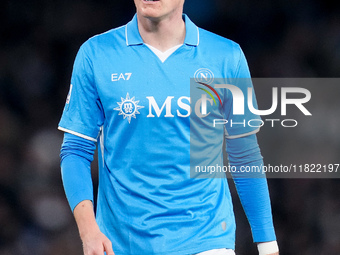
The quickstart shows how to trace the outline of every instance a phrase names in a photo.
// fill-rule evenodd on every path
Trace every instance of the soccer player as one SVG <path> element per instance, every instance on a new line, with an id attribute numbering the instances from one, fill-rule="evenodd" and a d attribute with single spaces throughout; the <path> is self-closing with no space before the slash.
<path id="1" fill-rule="evenodd" d="M 134 0 L 138 12 L 128 24 L 93 37 L 82 45 L 75 60 L 70 89 L 59 127 L 65 133 L 61 151 L 61 165 L 64 188 L 78 227 L 85 255 L 123 255 L 200 254 L 204 255 L 235 254 L 235 223 L 231 198 L 226 178 L 200 178 L 192 168 L 196 163 L 208 165 L 222 165 L 222 153 L 223 135 L 225 135 L 230 165 L 237 169 L 233 176 L 241 201 L 249 221 L 254 239 L 261 255 L 279 254 L 273 225 L 266 179 L 262 176 L 258 178 L 244 177 L 240 171 L 242 166 L 263 164 L 255 133 L 259 130 L 252 126 L 212 125 L 214 119 L 229 119 L 237 123 L 258 117 L 246 111 L 243 116 L 233 115 L 233 101 L 228 89 L 214 85 L 214 77 L 229 78 L 250 78 L 249 70 L 244 56 L 238 44 L 197 27 L 183 12 L 184 0 Z M 93 205 L 93 191 L 90 166 L 96 145 L 98 147 L 99 169 L 99 183 L 96 213 L 95 217 Z M 247 87 L 242 82 L 237 85 L 245 94 Z"/>

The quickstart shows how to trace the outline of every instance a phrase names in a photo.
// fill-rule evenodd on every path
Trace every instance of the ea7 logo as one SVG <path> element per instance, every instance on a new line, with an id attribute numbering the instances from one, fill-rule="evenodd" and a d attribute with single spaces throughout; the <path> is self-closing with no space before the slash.
<path id="1" fill-rule="evenodd" d="M 131 77 L 132 73 L 112 73 L 111 76 L 111 81 L 113 82 L 117 81 L 122 80 L 128 81 Z"/>

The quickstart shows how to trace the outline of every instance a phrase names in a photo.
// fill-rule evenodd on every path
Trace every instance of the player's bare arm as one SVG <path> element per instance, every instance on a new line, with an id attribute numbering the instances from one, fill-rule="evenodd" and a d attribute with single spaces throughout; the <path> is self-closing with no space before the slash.
<path id="1" fill-rule="evenodd" d="M 82 240 L 83 245 L 84 255 L 103 255 L 105 250 L 107 255 L 114 255 L 111 242 L 100 230 L 96 222 L 92 203 L 89 199 L 81 202 L 75 207 L 74 212 L 74 216 L 76 220 L 78 227 L 80 236 Z"/>

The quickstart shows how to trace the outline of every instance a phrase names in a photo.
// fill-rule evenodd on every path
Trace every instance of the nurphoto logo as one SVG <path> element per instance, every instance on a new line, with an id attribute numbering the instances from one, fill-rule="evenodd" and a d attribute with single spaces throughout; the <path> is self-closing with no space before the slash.
<path id="1" fill-rule="evenodd" d="M 254 98 L 253 86 L 247 88 L 246 93 L 243 92 L 238 86 L 230 84 L 214 84 L 214 92 L 218 89 L 226 89 L 231 93 L 232 99 L 232 110 L 233 116 L 239 116 L 246 115 L 246 111 L 258 116 L 268 116 L 276 112 L 280 104 L 280 116 L 287 117 L 287 106 L 292 105 L 298 109 L 304 116 L 312 116 L 312 113 L 306 108 L 305 104 L 311 100 L 311 93 L 308 89 L 299 87 L 272 87 L 271 100 L 271 106 L 267 109 L 257 109 L 257 108 Z M 213 119 L 213 126 L 220 125 L 230 125 L 231 127 L 236 125 L 246 127 L 261 127 L 267 123 L 274 127 L 276 123 L 280 123 L 282 127 L 296 127 L 298 123 L 297 119 L 292 119 L 264 118 L 266 119 L 257 118 L 255 119 L 247 119 L 239 120 L 236 122 L 231 119 Z M 202 104 L 202 110 L 207 116 L 206 104 Z M 280 91 L 280 97 L 278 96 Z"/>

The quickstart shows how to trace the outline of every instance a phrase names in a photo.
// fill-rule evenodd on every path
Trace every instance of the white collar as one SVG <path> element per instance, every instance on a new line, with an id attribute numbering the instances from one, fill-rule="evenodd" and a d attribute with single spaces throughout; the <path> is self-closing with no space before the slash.
<path id="1" fill-rule="evenodd" d="M 164 52 L 163 52 L 152 46 L 148 44 L 145 44 L 146 46 L 150 48 L 150 50 L 152 50 L 156 56 L 158 56 L 159 59 L 164 63 L 165 60 L 180 47 L 184 44 L 177 45 L 169 49 Z"/>

